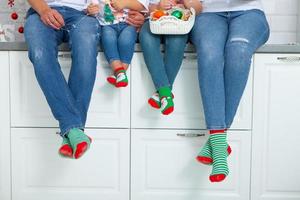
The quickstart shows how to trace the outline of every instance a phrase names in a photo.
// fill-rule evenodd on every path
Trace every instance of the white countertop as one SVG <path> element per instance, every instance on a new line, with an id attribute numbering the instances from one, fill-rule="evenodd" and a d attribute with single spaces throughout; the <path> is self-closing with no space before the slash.
<path id="1" fill-rule="evenodd" d="M 256 53 L 300 53 L 300 44 L 284 44 L 280 45 L 274 44 L 268 44 L 263 46 L 256 51 Z M 27 46 L 25 42 L 0 42 L 0 51 L 25 51 L 27 50 Z M 60 44 L 59 50 L 64 51 L 69 51 L 68 45 L 65 43 L 61 45 Z M 195 50 L 193 46 L 194 45 L 188 44 L 186 48 L 186 52 L 194 52 Z M 141 48 L 139 44 L 136 44 L 135 49 L 136 52 L 140 52 Z M 100 47 L 98 51 L 101 51 Z"/>

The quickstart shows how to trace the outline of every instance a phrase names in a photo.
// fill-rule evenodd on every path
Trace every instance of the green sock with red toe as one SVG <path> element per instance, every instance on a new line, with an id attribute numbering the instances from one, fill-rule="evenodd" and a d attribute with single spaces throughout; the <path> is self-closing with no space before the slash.
<path id="1" fill-rule="evenodd" d="M 162 114 L 167 115 L 173 112 L 174 108 L 174 104 L 170 87 L 162 87 L 158 89 L 158 93 L 160 98 L 161 108 L 161 110 Z"/>
<path id="2" fill-rule="evenodd" d="M 209 140 L 206 141 L 208 142 L 206 142 L 197 156 L 196 159 L 203 164 L 210 165 L 213 163 L 212 154 L 212 150 Z M 229 144 L 227 144 L 227 156 L 229 156 L 231 154 L 232 150 Z"/>
<path id="3" fill-rule="evenodd" d="M 73 157 L 76 159 L 80 158 L 85 152 L 89 149 L 91 141 L 89 137 L 87 135 L 86 136 L 82 130 L 77 128 L 73 128 L 68 132 L 67 137 L 73 150 Z"/>
<path id="4" fill-rule="evenodd" d="M 156 109 L 159 109 L 161 106 L 161 104 L 158 92 L 155 92 L 148 100 L 148 104 L 152 107 Z M 174 99 L 174 95 L 175 94 L 171 93 L 172 98 Z"/>
<path id="5" fill-rule="evenodd" d="M 73 158 L 73 150 L 70 143 L 69 139 L 65 137 L 63 137 L 63 140 L 60 148 L 59 149 L 59 153 L 62 157 L 66 157 Z M 92 139 L 88 136 L 88 137 L 90 141 L 90 143 L 92 143 Z"/>
<path id="6" fill-rule="evenodd" d="M 128 84 L 128 80 L 125 68 L 123 67 L 119 67 L 121 68 L 117 68 L 115 71 L 116 82 L 115 85 L 117 88 L 124 87 L 126 87 Z"/>
<path id="7" fill-rule="evenodd" d="M 59 154 L 64 157 L 67 157 L 72 158 L 73 156 L 73 150 L 69 142 L 69 139 L 65 137 L 63 137 L 63 140 L 60 148 L 59 149 Z"/>
<path id="8" fill-rule="evenodd" d="M 210 133 L 209 140 L 212 150 L 212 157 L 213 161 L 212 168 L 212 172 L 209 178 L 211 182 L 220 182 L 224 180 L 229 173 L 229 171 L 227 161 L 227 134 L 223 131 L 225 130 L 210 130 Z"/>

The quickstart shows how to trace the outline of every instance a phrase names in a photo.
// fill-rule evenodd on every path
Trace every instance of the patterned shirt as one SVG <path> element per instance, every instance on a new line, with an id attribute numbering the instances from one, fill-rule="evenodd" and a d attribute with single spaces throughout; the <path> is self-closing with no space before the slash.
<path id="1" fill-rule="evenodd" d="M 110 0 L 99 0 L 100 10 L 100 12 L 96 17 L 101 25 L 107 25 L 116 24 L 122 22 L 126 22 L 127 16 L 128 18 L 128 13 L 129 9 L 124 9 L 121 11 L 116 11 L 111 5 Z M 148 0 L 138 0 L 138 2 L 142 4 L 145 8 L 146 11 L 148 8 L 149 3 Z"/>

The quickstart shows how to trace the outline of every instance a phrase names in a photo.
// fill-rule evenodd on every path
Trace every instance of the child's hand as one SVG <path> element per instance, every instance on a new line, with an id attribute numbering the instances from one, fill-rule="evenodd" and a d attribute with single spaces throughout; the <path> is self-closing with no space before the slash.
<path id="1" fill-rule="evenodd" d="M 170 9 L 174 6 L 176 6 L 176 1 L 174 0 L 161 0 L 159 4 L 159 7 L 165 10 L 169 10 Z"/>
<path id="2" fill-rule="evenodd" d="M 126 1 L 128 0 L 113 0 L 111 1 L 111 5 L 115 10 L 119 11 L 122 10 L 126 8 L 127 3 Z"/>
<path id="3" fill-rule="evenodd" d="M 99 13 L 100 12 L 100 8 L 99 4 L 94 4 L 92 3 L 88 5 L 87 10 L 87 14 L 90 15 L 95 15 Z"/>

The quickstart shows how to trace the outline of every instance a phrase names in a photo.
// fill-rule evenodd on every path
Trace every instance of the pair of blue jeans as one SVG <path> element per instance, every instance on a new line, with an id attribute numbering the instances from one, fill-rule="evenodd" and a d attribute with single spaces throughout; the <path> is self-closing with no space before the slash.
<path id="1" fill-rule="evenodd" d="M 124 22 L 120 22 L 120 23 L 110 25 L 106 25 L 102 26 L 102 28 L 101 41 L 104 53 L 108 62 L 111 63 L 112 61 L 119 60 L 123 63 L 128 64 L 130 64 L 133 56 L 135 43 L 137 38 L 137 33 L 136 28 Z"/>
<path id="2" fill-rule="evenodd" d="M 85 15 L 85 13 L 68 7 L 53 7 L 64 17 L 65 25 L 62 29 L 56 30 L 46 25 L 40 20 L 40 16 L 32 9 L 29 10 L 25 25 L 25 38 L 28 46 L 29 58 L 33 64 L 36 77 L 56 120 L 58 119 L 62 137 L 72 128 L 84 128 L 96 73 L 97 53 L 98 53 L 97 46 L 99 42 L 100 32 L 100 26 L 96 18 Z M 68 80 L 66 80 L 61 70 L 61 67 L 58 61 L 58 46 L 63 42 L 68 42 L 69 46 L 71 50 L 72 64 Z"/>
<path id="3" fill-rule="evenodd" d="M 174 81 L 182 63 L 185 48 L 188 37 L 188 35 L 159 35 L 151 33 L 149 23 L 147 20 L 142 27 L 140 33 L 139 38 L 144 57 L 145 62 L 148 69 L 151 75 L 154 84 L 157 91 L 160 87 L 170 87 L 172 88 Z M 162 38 L 164 41 L 164 54 L 160 51 L 160 46 Z"/>
<path id="4" fill-rule="evenodd" d="M 235 115 L 248 78 L 252 56 L 258 47 L 262 45 L 268 40 L 269 34 L 269 26 L 263 11 L 254 10 L 226 12 L 208 13 L 203 13 L 196 17 L 195 24 L 191 33 L 191 39 L 197 50 L 198 68 L 198 76 L 204 111 L 207 129 L 213 130 L 220 129 L 230 128 Z"/>

